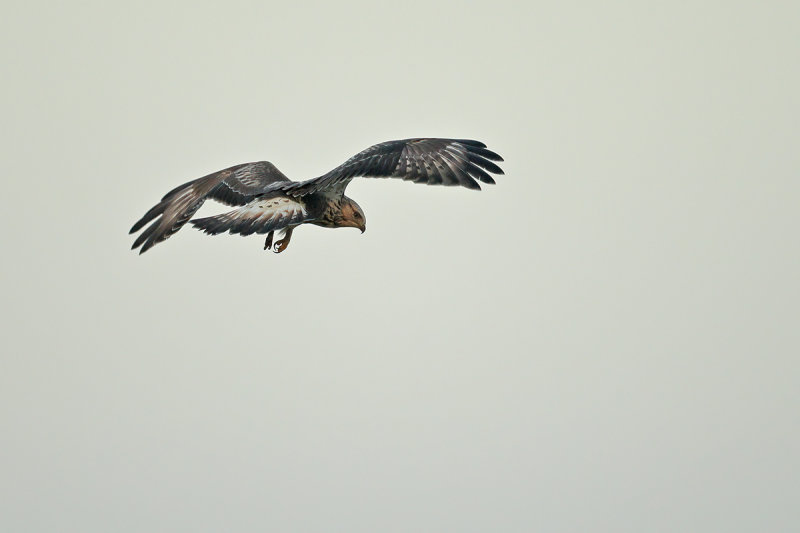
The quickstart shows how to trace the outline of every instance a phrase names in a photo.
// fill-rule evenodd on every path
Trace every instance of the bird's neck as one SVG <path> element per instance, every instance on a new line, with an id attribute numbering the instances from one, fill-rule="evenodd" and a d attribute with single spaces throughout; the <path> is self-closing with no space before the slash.
<path id="1" fill-rule="evenodd" d="M 319 225 L 326 227 L 338 227 L 343 217 L 342 212 L 342 208 L 344 201 L 340 195 L 339 197 L 329 197 L 324 205 L 322 213 L 319 219 Z"/>

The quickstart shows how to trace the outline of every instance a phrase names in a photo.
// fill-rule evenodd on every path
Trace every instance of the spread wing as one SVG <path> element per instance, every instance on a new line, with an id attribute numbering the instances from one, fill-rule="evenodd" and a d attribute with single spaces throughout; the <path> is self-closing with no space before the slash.
<path id="1" fill-rule="evenodd" d="M 147 224 L 153 221 L 137 238 L 133 244 L 132 249 L 141 248 L 140 253 L 144 253 L 154 245 L 167 239 L 182 227 L 202 205 L 208 197 L 228 205 L 245 205 L 252 201 L 256 196 L 269 191 L 271 186 L 280 182 L 292 182 L 271 163 L 264 161 L 237 165 L 186 183 L 170 191 L 131 228 L 130 233 L 135 233 L 140 230 Z"/>
<path id="2" fill-rule="evenodd" d="M 284 196 L 260 197 L 238 209 L 216 216 L 192 220 L 192 225 L 208 234 L 214 235 L 228 231 L 232 234 L 250 235 L 254 233 L 262 234 L 294 225 L 303 223 L 307 218 L 306 206 L 301 200 Z"/>
<path id="3" fill-rule="evenodd" d="M 504 161 L 499 155 L 487 149 L 485 144 L 472 140 L 428 138 L 419 138 L 384 142 L 373 146 L 357 154 L 338 167 L 324 175 L 307 181 L 276 184 L 275 188 L 293 196 L 302 196 L 323 190 L 343 190 L 354 177 L 362 176 L 366 177 L 397 178 L 417 183 L 451 186 L 459 185 L 472 189 L 480 189 L 478 181 L 489 184 L 496 183 L 489 173 L 503 174 L 503 170 L 492 161 Z"/>

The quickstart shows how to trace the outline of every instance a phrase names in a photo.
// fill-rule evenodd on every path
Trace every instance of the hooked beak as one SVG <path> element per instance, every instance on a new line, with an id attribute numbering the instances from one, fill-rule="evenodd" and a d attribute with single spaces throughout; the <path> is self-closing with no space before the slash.
<path id="1" fill-rule="evenodd" d="M 366 226 L 365 224 L 359 227 L 360 231 L 361 229 L 361 234 L 363 234 L 366 230 Z"/>

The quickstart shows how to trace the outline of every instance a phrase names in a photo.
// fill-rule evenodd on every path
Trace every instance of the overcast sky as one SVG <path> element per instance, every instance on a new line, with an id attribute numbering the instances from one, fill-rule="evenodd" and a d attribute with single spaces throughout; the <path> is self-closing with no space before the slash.
<path id="1" fill-rule="evenodd" d="M 3 209 L 3 332 L 0 342 L 0 530 L 11 532 L 610 532 L 779 532 L 800 530 L 800 260 L 799 10 L 795 2 L 738 3 L 546 2 L 341 2 L 329 3 L 67 3 L 47 8 L 7 1 L 1 18 Z M 129 227 L 165 193 L 179 184 L 236 163 L 268 159 L 294 180 L 318 176 L 374 142 L 417 136 L 476 138 L 505 157 L 505 175 L 480 192 L 383 180 L 356 180 L 347 191 L 366 211 L 369 231 L 299 227 L 284 254 L 265 253 L 261 237 L 205 236 L 189 226 L 142 256 L 130 251 Z M 227 210 L 208 202 L 200 215 Z"/>

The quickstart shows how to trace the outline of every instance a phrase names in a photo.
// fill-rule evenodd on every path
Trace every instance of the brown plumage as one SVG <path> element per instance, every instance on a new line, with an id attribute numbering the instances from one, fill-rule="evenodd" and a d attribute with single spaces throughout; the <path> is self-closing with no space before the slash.
<path id="1" fill-rule="evenodd" d="M 216 216 L 190 220 L 194 226 L 211 235 L 227 232 L 246 236 L 254 233 L 267 235 L 264 248 L 280 253 L 288 247 L 294 228 L 307 223 L 329 228 L 352 227 L 366 231 L 366 219 L 361 206 L 343 194 L 349 182 L 356 176 L 394 178 L 432 185 L 459 186 L 480 190 L 479 182 L 494 184 L 494 180 L 489 173 L 504 174 L 494 162 L 504 160 L 478 141 L 428 138 L 420 138 L 380 143 L 357 154 L 335 169 L 317 178 L 299 182 L 291 181 L 269 162 L 264 161 L 237 165 L 186 183 L 170 191 L 131 228 L 130 233 L 135 233 L 151 223 L 134 241 L 132 249 L 140 248 L 141 254 L 179 230 L 209 198 L 239 208 Z M 274 233 L 283 229 L 282 238 L 273 244 Z"/>

